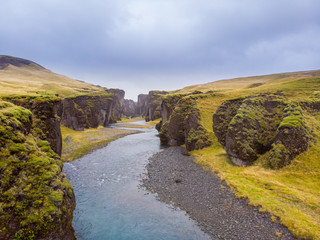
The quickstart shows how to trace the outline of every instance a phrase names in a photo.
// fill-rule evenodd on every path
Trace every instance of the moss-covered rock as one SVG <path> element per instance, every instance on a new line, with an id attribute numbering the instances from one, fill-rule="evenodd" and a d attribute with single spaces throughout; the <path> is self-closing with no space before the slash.
<path id="1" fill-rule="evenodd" d="M 117 120 L 113 113 L 114 103 L 116 102 L 114 99 L 114 95 L 108 94 L 110 95 L 99 95 L 93 96 L 87 95 L 79 96 L 71 98 L 65 98 L 63 102 L 62 124 L 67 127 L 72 129 L 80 131 L 86 128 L 95 128 L 100 125 L 107 126 L 111 122 Z M 112 116 L 115 118 L 112 120 Z"/>
<path id="2" fill-rule="evenodd" d="M 60 158 L 52 149 L 49 142 L 41 140 L 33 133 L 32 112 L 20 106 L 16 106 L 11 103 L 0 101 L 0 142 L 1 140 L 0 150 L 0 239 L 75 239 L 72 225 L 73 211 L 75 207 L 75 201 L 72 187 L 62 172 L 62 162 Z"/>
<path id="3" fill-rule="evenodd" d="M 45 140 L 49 142 L 52 149 L 59 155 L 61 155 L 62 147 L 62 140 L 60 128 L 60 117 L 57 115 L 61 114 L 62 109 L 61 98 L 54 96 L 37 96 L 21 95 L 12 96 L 4 97 L 4 99 L 13 103 L 16 105 L 21 106 L 30 110 L 33 114 L 33 124 L 32 129 L 33 133 L 40 139 Z"/>
<path id="4" fill-rule="evenodd" d="M 227 101 L 221 105 L 213 116 L 213 129 L 219 141 L 224 147 L 232 161 L 238 165 L 250 165 L 262 155 L 270 151 L 268 159 L 270 167 L 277 168 L 287 165 L 297 155 L 307 149 L 309 137 L 308 132 L 303 123 L 302 110 L 298 105 L 290 102 L 286 102 L 281 95 L 275 94 L 264 94 L 264 95 L 245 97 Z"/>
<path id="5" fill-rule="evenodd" d="M 161 105 L 162 111 L 162 125 L 159 133 L 160 139 L 162 144 L 172 146 L 181 145 L 185 144 L 188 151 L 196 149 L 200 149 L 204 147 L 209 146 L 211 143 L 209 139 L 207 131 L 201 126 L 200 121 L 200 112 L 197 106 L 195 99 L 191 97 L 184 97 L 184 95 L 168 95 L 163 101 Z"/>
<path id="6" fill-rule="evenodd" d="M 164 91 L 150 91 L 148 95 L 147 102 L 146 118 L 145 116 L 146 121 L 152 121 L 161 117 L 161 113 L 160 106 L 163 96 L 168 94 L 168 92 Z"/>

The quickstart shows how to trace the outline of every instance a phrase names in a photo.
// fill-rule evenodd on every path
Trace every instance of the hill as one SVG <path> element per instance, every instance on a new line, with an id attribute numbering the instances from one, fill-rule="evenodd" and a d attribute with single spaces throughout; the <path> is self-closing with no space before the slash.
<path id="1" fill-rule="evenodd" d="M 255 94 L 263 92 L 272 91 L 283 91 L 286 95 L 290 97 L 299 96 L 305 97 L 312 92 L 320 87 L 320 81 L 319 83 L 320 74 L 320 70 L 315 70 L 311 71 L 306 71 L 274 74 L 268 75 L 245 77 L 230 79 L 223 80 L 211 82 L 205 84 L 201 84 L 189 86 L 172 92 L 173 93 L 181 94 L 190 93 L 197 91 L 205 92 L 210 91 L 214 91 L 218 93 L 234 96 L 245 94 Z"/>
<path id="2" fill-rule="evenodd" d="M 162 144 L 170 145 L 184 145 L 195 158 L 196 162 L 216 173 L 231 186 L 238 197 L 248 199 L 249 203 L 271 213 L 273 221 L 279 221 L 298 237 L 304 239 L 320 239 L 320 180 L 320 70 L 315 70 L 231 79 L 190 86 L 172 92 L 162 98 L 161 111 L 162 120 L 157 126 Z"/>
<path id="3" fill-rule="evenodd" d="M 0 96 L 15 94 L 16 95 L 33 95 L 37 94 L 42 95 L 53 95 L 57 94 L 62 97 L 68 97 L 70 96 L 105 92 L 105 88 L 100 87 L 64 76 L 53 72 L 32 61 L 27 60 L 10 56 L 0 55 Z"/>

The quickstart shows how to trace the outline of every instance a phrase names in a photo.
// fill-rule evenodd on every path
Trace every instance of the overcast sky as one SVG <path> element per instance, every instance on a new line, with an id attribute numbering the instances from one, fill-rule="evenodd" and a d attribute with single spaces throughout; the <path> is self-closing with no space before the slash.
<path id="1" fill-rule="evenodd" d="M 154 89 L 172 90 L 193 84 L 204 83 L 225 78 L 294 71 L 320 69 L 320 0 L 112 0 L 1 0 L 0 29 L 0 53 L 28 59 L 34 61 L 55 72 L 106 87 L 121 88 L 126 91 L 126 98 L 136 99 L 137 95 Z"/>

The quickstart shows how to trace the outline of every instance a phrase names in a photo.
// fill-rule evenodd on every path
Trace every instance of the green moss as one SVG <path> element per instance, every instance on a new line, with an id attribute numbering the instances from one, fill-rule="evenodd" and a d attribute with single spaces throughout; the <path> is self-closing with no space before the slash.
<path id="1" fill-rule="evenodd" d="M 267 163 L 268 163 L 270 168 L 275 169 L 279 169 L 289 164 L 290 162 L 289 155 L 290 157 L 290 152 L 286 149 L 284 145 L 277 143 L 279 144 L 274 144 L 273 143 L 272 148 L 269 153 L 268 151 L 267 158 Z"/>
<path id="2" fill-rule="evenodd" d="M 291 103 L 290 102 L 284 110 L 284 117 L 280 125 L 279 124 L 279 129 L 288 128 L 300 128 L 300 129 L 304 127 L 304 122 L 302 114 L 302 110 L 300 106 L 297 106 L 297 104 Z"/>
<path id="3" fill-rule="evenodd" d="M 26 150 L 25 145 L 20 143 L 14 143 L 10 145 L 8 149 L 9 149 L 11 155 L 12 154 L 18 154 Z"/>
<path id="4" fill-rule="evenodd" d="M 64 192 L 60 190 L 56 190 L 58 191 L 52 191 L 50 195 L 49 196 L 50 200 L 55 204 L 57 205 L 61 205 L 61 204 L 63 200 Z"/>
<path id="5" fill-rule="evenodd" d="M 0 101 L 1 106 L 0 113 L 1 118 L 0 133 L 0 207 L 0 238 L 11 239 L 32 239 L 43 238 L 60 227 L 64 218 L 69 214 L 62 204 L 66 196 L 73 197 L 73 193 L 72 188 L 61 172 L 62 166 L 62 161 L 53 151 L 47 141 L 39 141 L 37 135 L 33 135 L 33 130 L 30 134 L 28 131 L 32 126 L 32 113 L 22 107 L 17 107 L 10 103 L 8 104 Z"/>
<path id="6" fill-rule="evenodd" d="M 196 129 L 190 129 L 187 133 L 186 141 L 185 142 L 187 150 L 196 150 L 201 149 L 205 147 L 209 146 L 213 143 L 209 140 L 209 133 L 202 127 L 200 126 Z"/>

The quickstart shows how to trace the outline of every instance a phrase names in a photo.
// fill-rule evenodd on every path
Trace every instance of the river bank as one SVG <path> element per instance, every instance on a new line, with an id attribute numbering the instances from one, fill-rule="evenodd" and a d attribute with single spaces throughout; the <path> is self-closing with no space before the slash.
<path id="1" fill-rule="evenodd" d="M 76 131 L 63 126 L 61 126 L 62 137 L 63 141 L 62 158 L 64 162 L 69 162 L 81 157 L 92 152 L 93 151 L 106 146 L 109 143 L 119 138 L 132 134 L 140 133 L 142 131 L 135 130 L 123 129 L 107 127 L 103 127 L 87 129 L 83 131 Z M 138 127 L 144 125 L 136 125 L 138 129 Z"/>
<path id="2" fill-rule="evenodd" d="M 276 221 L 272 221 L 269 214 L 259 212 L 259 209 L 248 205 L 246 200 L 236 198 L 228 186 L 223 182 L 215 174 L 210 171 L 204 171 L 202 167 L 194 162 L 192 157 L 186 156 L 184 148 L 178 147 L 171 147 L 153 155 L 146 166 L 147 170 L 147 176 L 143 181 L 143 185 L 148 190 L 157 194 L 160 201 L 170 204 L 187 212 L 191 218 L 197 221 L 201 229 L 211 235 L 213 239 L 296 239 L 289 231 L 288 229 Z"/>
<path id="3" fill-rule="evenodd" d="M 140 185 L 141 176 L 145 173 L 145 167 L 150 157 L 161 150 L 156 130 L 147 128 L 141 129 L 142 133 L 129 135 L 111 142 L 107 146 L 73 161 L 64 163 L 63 171 L 73 186 L 77 202 L 74 214 L 73 225 L 78 239 L 93 239 L 97 240 L 110 239 L 138 239 L 142 240 L 157 239 L 164 239 L 177 240 L 181 239 L 190 240 L 209 240 L 210 236 L 205 233 L 198 227 L 196 222 L 188 217 L 184 211 L 173 209 L 171 205 L 158 201 L 155 195 L 139 187 Z"/>

